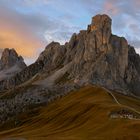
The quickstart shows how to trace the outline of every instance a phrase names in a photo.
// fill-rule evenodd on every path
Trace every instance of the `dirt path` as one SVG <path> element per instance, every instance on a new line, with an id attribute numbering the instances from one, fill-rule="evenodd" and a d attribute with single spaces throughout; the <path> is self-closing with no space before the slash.
<path id="1" fill-rule="evenodd" d="M 108 92 L 119 106 L 123 106 L 131 110 L 132 111 L 133 111 L 138 114 L 140 115 L 140 112 L 133 108 L 129 106 L 121 104 L 117 99 L 113 93 L 112 95 L 112 92 L 107 89 L 103 87 L 102 88 Z M 132 120 L 140 120 L 140 119 L 135 119 L 135 118 Z"/>

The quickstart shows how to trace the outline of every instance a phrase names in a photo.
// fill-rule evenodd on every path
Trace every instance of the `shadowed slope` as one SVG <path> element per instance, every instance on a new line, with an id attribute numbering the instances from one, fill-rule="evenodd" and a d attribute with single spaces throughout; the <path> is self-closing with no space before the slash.
<path id="1" fill-rule="evenodd" d="M 102 140 L 106 139 L 117 140 L 121 140 L 125 139 L 129 140 L 136 139 L 140 139 L 140 120 L 133 120 L 121 118 L 114 119 L 110 118 L 110 113 L 113 111 L 123 109 L 127 109 L 127 107 L 122 105 L 118 105 L 109 93 L 103 89 L 96 87 L 91 86 L 87 86 L 62 98 L 52 103 L 46 107 L 42 107 L 41 109 L 36 110 L 36 116 L 32 117 L 29 117 L 29 114 L 25 114 L 19 117 L 24 118 L 23 125 L 19 127 L 9 130 L 0 133 L 0 138 L 5 138 L 2 140 L 10 140 L 4 137 L 17 137 L 17 140 L 23 139 L 28 140 L 57 140 L 61 139 L 70 140 L 74 139 L 77 140 Z M 131 99 L 132 98 L 121 95 L 121 104 L 124 100 L 125 105 L 129 106 L 130 102 L 134 107 L 136 106 L 138 110 L 140 105 L 139 100 L 132 99 L 134 101 L 131 103 Z M 119 100 L 119 95 L 116 99 Z"/>

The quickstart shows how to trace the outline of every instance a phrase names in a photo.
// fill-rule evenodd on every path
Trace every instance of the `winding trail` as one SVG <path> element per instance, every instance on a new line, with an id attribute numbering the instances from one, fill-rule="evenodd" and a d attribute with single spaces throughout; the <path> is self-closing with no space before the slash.
<path id="1" fill-rule="evenodd" d="M 112 95 L 114 94 L 109 90 L 104 87 L 101 88 L 108 92 L 119 106 L 123 106 L 138 114 L 140 115 L 140 112 L 135 109 L 131 107 L 120 103 L 115 96 L 116 95 Z M 140 119 L 132 119 L 135 120 L 140 120 Z"/>
<path id="2" fill-rule="evenodd" d="M 102 88 L 109 93 L 118 105 L 123 105 L 120 103 L 119 102 L 116 97 L 112 94 L 112 92 L 107 89 L 103 87 Z"/>

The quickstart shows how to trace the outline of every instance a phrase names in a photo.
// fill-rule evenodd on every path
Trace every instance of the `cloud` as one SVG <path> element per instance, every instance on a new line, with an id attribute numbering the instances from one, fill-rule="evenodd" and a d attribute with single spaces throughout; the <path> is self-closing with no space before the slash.
<path id="1" fill-rule="evenodd" d="M 140 26 L 139 28 L 138 24 L 130 24 L 129 27 L 130 29 L 133 33 L 134 34 L 138 36 L 140 35 Z"/>
<path id="2" fill-rule="evenodd" d="M 40 23 L 36 22 L 38 18 L 30 15 L 26 16 L 27 15 L 23 15 L 11 9 L 10 9 L 4 5 L 1 5 L 0 8 L 0 30 L 0 48 L 15 48 L 19 54 L 20 54 L 27 58 L 36 57 L 37 49 L 43 45 L 44 45 L 43 39 L 44 38 L 38 35 L 41 30 L 40 28 L 39 30 Z M 36 27 L 37 29 L 37 30 L 35 29 Z"/>
<path id="3" fill-rule="evenodd" d="M 0 31 L 1 29 L 0 36 L 0 48 L 15 48 L 19 54 L 23 56 L 29 64 L 33 59 L 33 58 L 36 59 L 40 53 L 50 41 L 59 41 L 63 43 L 68 40 L 73 32 L 74 27 L 70 25 L 69 24 L 48 16 L 43 13 L 28 13 L 28 14 L 16 11 L 11 8 L 7 7 L 8 6 L 4 4 L 0 6 Z M 33 1 L 29 1 L 32 2 L 41 2 L 40 1 Z M 30 4 L 32 3 L 27 3 Z"/>
<path id="4" fill-rule="evenodd" d="M 34 5 L 39 4 L 41 3 L 42 4 L 47 4 L 51 1 L 49 0 L 40 0 L 42 1 L 38 0 L 22 0 L 21 2 L 27 5 L 31 5 L 29 6 L 36 4 Z"/>
<path id="5" fill-rule="evenodd" d="M 61 44 L 65 44 L 65 42 L 67 42 L 71 37 L 73 33 L 78 32 L 79 32 L 80 28 L 79 28 L 76 26 L 74 26 L 68 23 L 63 22 L 65 21 L 56 20 L 52 23 L 56 25 L 51 29 L 51 28 L 46 29 L 46 31 L 44 35 L 46 40 L 47 40 L 47 44 L 53 41 L 59 42 Z"/>
<path id="6" fill-rule="evenodd" d="M 131 45 L 138 49 L 139 47 L 140 49 L 140 38 L 138 37 L 134 37 L 127 35 L 126 37 L 130 45 Z"/>
<path id="7" fill-rule="evenodd" d="M 136 52 L 136 53 L 140 54 L 140 48 L 135 48 Z"/>
<path id="8" fill-rule="evenodd" d="M 4 47 L 14 48 L 29 61 L 31 61 L 36 58 L 49 42 L 53 41 L 57 41 L 63 44 L 68 41 L 71 36 L 74 32 L 78 32 L 80 29 L 84 29 L 90 21 L 91 17 L 99 13 L 105 13 L 110 15 L 113 20 L 113 30 L 114 34 L 117 34 L 121 36 L 124 36 L 129 39 L 128 41 L 138 48 L 139 48 L 139 41 L 140 31 L 139 27 L 140 15 L 140 0 L 129 0 L 125 1 L 119 0 L 99 0 L 101 1 L 93 0 L 77 0 L 75 3 L 75 0 L 68 1 L 64 0 L 14 0 L 14 2 L 10 0 L 1 0 L 0 3 L 0 35 L 0 48 L 6 48 Z"/>
<path id="9" fill-rule="evenodd" d="M 53 16 L 54 15 L 50 16 L 44 11 L 47 7 L 43 5 L 47 5 L 54 2 L 53 0 L 51 1 L 45 0 L 39 1 L 41 0 L 15 0 L 14 6 L 10 1 L 11 0 L 2 0 L 0 3 L 0 26 L 1 24 L 0 29 L 1 30 L 0 35 L 0 48 L 15 48 L 20 55 L 24 55 L 22 56 L 28 60 L 26 61 L 30 61 L 37 58 L 39 54 L 45 47 L 51 41 L 59 41 L 62 43 L 69 40 L 69 39 L 73 32 L 77 32 L 78 30 L 76 26 L 71 24 L 67 21 L 64 20 L 69 17 L 71 16 L 69 14 L 64 16 L 60 18 Z M 11 3 L 11 7 L 10 5 L 9 3 Z"/>
<path id="10" fill-rule="evenodd" d="M 125 1 L 119 0 L 104 0 L 104 4 L 105 2 L 103 9 L 110 15 L 112 15 L 113 21 L 113 29 L 117 35 L 124 36 L 127 38 L 131 45 L 136 46 L 134 47 L 139 48 L 140 46 L 140 29 L 139 25 L 140 17 L 140 1 L 138 0 L 129 0 Z"/>
<path id="11" fill-rule="evenodd" d="M 119 7 L 117 6 L 116 1 L 109 0 L 111 1 L 105 1 L 103 7 L 103 12 L 107 14 L 109 14 L 113 16 L 118 14 L 120 11 Z"/>

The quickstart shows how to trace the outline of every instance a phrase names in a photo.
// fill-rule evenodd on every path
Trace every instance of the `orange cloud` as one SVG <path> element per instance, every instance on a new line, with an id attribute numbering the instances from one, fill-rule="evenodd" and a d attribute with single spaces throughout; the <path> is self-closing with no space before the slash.
<path id="1" fill-rule="evenodd" d="M 16 23 L 14 26 L 10 27 L 11 25 L 6 23 L 5 24 L 1 24 L 0 29 L 0 48 L 15 48 L 18 52 L 19 54 L 24 56 L 25 57 L 34 57 L 36 54 L 37 48 L 44 47 L 41 45 L 43 45 L 39 39 L 35 36 L 34 36 L 32 32 L 28 31 L 28 28 L 25 28 L 24 26 L 20 28 L 18 28 L 18 24 L 16 27 Z"/>
<path id="2" fill-rule="evenodd" d="M 37 31 L 33 28 L 31 27 L 35 24 L 33 22 L 29 23 L 28 22 L 25 18 L 20 16 L 19 14 L 9 10 L 9 11 L 4 9 L 0 9 L 0 45 L 0 49 L 9 48 L 15 48 L 17 52 L 25 58 L 28 59 L 32 59 L 38 57 L 39 53 L 41 53 L 37 51 L 42 49 L 39 48 L 43 48 L 45 45 L 45 43 L 43 41 L 43 34 L 42 36 L 38 36 Z"/>
<path id="3" fill-rule="evenodd" d="M 15 48 L 18 52 L 20 54 L 26 57 L 33 57 L 36 53 L 35 51 L 37 50 L 35 49 L 41 45 L 35 40 L 31 39 L 31 37 L 29 38 L 27 38 L 28 34 L 26 37 L 26 34 L 21 35 L 15 32 L 15 31 L 3 29 L 0 29 L 1 30 L 0 35 L 0 47 L 3 48 Z"/>

